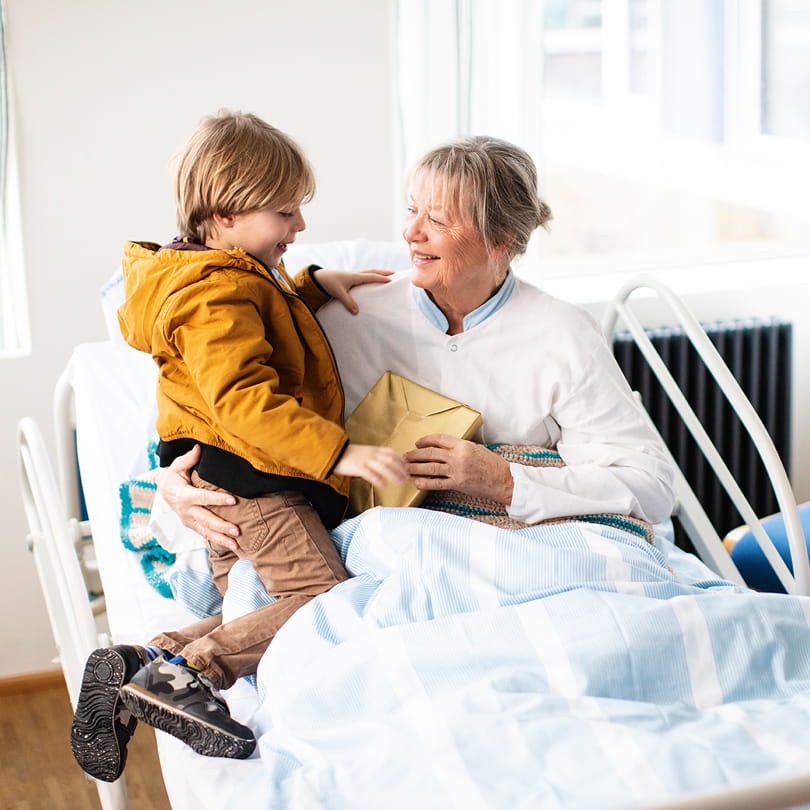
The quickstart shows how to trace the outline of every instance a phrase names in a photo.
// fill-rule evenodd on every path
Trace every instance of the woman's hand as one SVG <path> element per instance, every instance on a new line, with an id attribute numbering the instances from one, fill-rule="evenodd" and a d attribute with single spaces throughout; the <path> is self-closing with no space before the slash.
<path id="1" fill-rule="evenodd" d="M 349 271 L 330 270 L 321 268 L 313 272 L 313 276 L 321 287 L 330 295 L 341 302 L 350 313 L 357 314 L 359 308 L 349 292 L 352 287 L 372 283 L 388 283 L 394 275 L 393 271 L 379 270 Z"/>
<path id="2" fill-rule="evenodd" d="M 349 444 L 335 466 L 334 471 L 339 474 L 360 477 L 377 487 L 383 488 L 390 484 L 403 484 L 408 478 L 408 470 L 403 456 L 389 448 L 369 445 Z"/>
<path id="3" fill-rule="evenodd" d="M 220 518 L 206 507 L 230 505 L 235 503 L 234 497 L 225 493 L 195 487 L 191 482 L 191 471 L 200 459 L 200 448 L 197 444 L 193 449 L 175 459 L 170 466 L 161 470 L 158 476 L 157 485 L 162 496 L 184 525 L 202 535 L 215 549 L 235 551 L 239 548 L 238 542 L 235 538 L 239 535 L 238 527 Z"/>
<path id="4" fill-rule="evenodd" d="M 432 434 L 417 440 L 415 449 L 405 454 L 409 472 L 416 487 L 423 490 L 455 490 L 474 497 L 484 497 L 502 504 L 511 505 L 514 483 L 508 461 L 481 445 L 445 434 Z"/>

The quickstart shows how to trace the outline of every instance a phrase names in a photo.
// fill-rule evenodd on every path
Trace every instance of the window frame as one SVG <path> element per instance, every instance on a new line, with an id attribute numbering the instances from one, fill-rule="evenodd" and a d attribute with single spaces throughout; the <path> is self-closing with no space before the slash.
<path id="1" fill-rule="evenodd" d="M 6 56 L 6 36 L 5 11 L 0 2 L 0 358 L 22 357 L 30 355 L 32 350 L 27 291 L 25 279 L 22 228 L 21 199 L 15 133 L 15 125 L 11 97 L 12 82 Z"/>

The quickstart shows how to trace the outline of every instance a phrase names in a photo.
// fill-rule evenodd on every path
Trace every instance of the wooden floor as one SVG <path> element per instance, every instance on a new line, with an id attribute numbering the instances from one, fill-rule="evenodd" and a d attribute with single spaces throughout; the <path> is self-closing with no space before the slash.
<path id="1" fill-rule="evenodd" d="M 32 683 L 0 686 L 0 810 L 98 810 L 100 806 L 95 783 L 87 779 L 73 758 L 69 742 L 72 711 L 67 691 L 61 678 L 51 676 Z M 131 810 L 171 810 L 163 785 L 153 730 L 140 723 L 129 745 L 125 776 Z"/>

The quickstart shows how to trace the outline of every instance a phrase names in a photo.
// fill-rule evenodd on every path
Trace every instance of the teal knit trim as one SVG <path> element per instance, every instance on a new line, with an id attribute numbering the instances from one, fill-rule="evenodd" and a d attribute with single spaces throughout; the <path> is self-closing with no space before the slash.
<path id="1" fill-rule="evenodd" d="M 568 518 L 569 521 L 580 521 L 609 526 L 620 529 L 635 535 L 643 539 L 647 539 L 647 530 L 635 522 L 617 515 L 601 514 L 594 514 L 590 515 L 579 515 Z M 505 511 L 490 510 L 449 501 L 443 501 L 440 506 L 441 511 L 469 518 L 494 517 L 501 517 L 505 516 Z"/>
<path id="2" fill-rule="evenodd" d="M 159 444 L 159 439 L 156 434 L 147 445 L 147 457 L 150 470 L 155 469 L 159 466 L 158 448 Z"/>
<path id="3" fill-rule="evenodd" d="M 140 565 L 148 582 L 164 597 L 172 599 L 172 592 L 166 577 L 167 571 L 175 561 L 176 555 L 163 548 L 147 529 L 151 507 L 136 506 L 133 501 L 133 492 L 139 489 L 154 493 L 157 489 L 156 483 L 152 481 L 133 479 L 121 483 L 119 487 L 119 497 L 121 506 L 120 525 L 120 534 L 123 545 L 128 549 L 138 554 Z"/>
<path id="4" fill-rule="evenodd" d="M 503 512 L 489 510 L 478 507 L 474 507 L 451 502 L 443 501 L 441 504 L 441 511 L 442 511 L 466 517 L 498 517 L 503 515 Z M 425 508 L 436 508 L 430 505 Z"/>
<path id="5" fill-rule="evenodd" d="M 538 450 L 540 451 L 523 452 L 519 454 L 515 454 L 514 458 L 519 461 L 519 459 L 531 459 L 552 460 L 561 461 L 561 455 L 555 451 L 547 450 Z M 499 448 L 506 446 L 504 443 L 499 443 L 487 445 L 487 448 L 494 451 Z"/>
<path id="6" fill-rule="evenodd" d="M 648 539 L 648 532 L 644 527 L 639 525 L 635 522 L 618 515 L 602 514 L 597 514 L 593 515 L 582 515 L 573 517 L 572 519 L 593 523 L 605 525 L 620 529 L 635 535 L 643 539 Z"/>

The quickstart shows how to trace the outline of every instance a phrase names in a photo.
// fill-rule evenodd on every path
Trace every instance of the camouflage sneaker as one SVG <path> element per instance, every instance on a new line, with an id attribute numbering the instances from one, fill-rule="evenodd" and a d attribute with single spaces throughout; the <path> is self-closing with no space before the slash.
<path id="1" fill-rule="evenodd" d="M 119 690 L 149 660 L 143 647 L 119 645 L 95 650 L 87 659 L 70 735 L 71 746 L 75 759 L 83 770 L 94 778 L 108 782 L 116 781 L 123 773 L 127 755 L 127 745 L 137 725 L 137 721 L 119 699 Z"/>
<path id="2" fill-rule="evenodd" d="M 121 699 L 138 719 L 178 738 L 202 755 L 240 759 L 248 758 L 255 748 L 256 742 L 252 730 L 231 718 L 227 704 L 214 686 L 202 673 L 189 667 L 159 659 L 144 666 L 121 690 Z"/>

